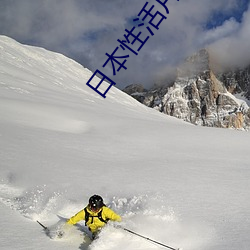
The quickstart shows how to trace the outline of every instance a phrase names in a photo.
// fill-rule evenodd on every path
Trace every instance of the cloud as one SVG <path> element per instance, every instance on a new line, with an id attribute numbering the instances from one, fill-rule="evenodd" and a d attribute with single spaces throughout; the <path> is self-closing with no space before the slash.
<path id="1" fill-rule="evenodd" d="M 7 35 L 21 42 L 44 47 L 64 54 L 76 60 L 92 70 L 97 69 L 101 70 L 117 83 L 118 87 L 122 88 L 131 83 L 143 83 L 147 88 L 156 81 L 164 79 L 168 72 L 172 72 L 172 68 L 185 58 L 199 49 L 211 45 L 214 51 L 224 48 L 232 48 L 240 44 L 243 52 L 248 46 L 245 40 L 249 38 L 249 19 L 247 11 L 241 24 L 233 16 L 235 10 L 240 9 L 238 0 L 199 0 L 188 0 L 182 1 L 170 0 L 166 3 L 170 12 L 166 19 L 162 22 L 158 30 L 154 30 L 154 33 L 136 57 L 132 52 L 126 63 L 127 70 L 121 69 L 117 75 L 113 77 L 111 64 L 104 68 L 102 67 L 107 59 L 106 53 L 111 54 L 118 45 L 117 39 L 124 39 L 125 28 L 130 29 L 134 26 L 133 20 L 147 1 L 149 6 L 155 5 L 154 10 L 158 10 L 165 15 L 165 9 L 155 0 L 58 0 L 46 0 L 40 1 L 26 0 L 18 1 L 0 0 L 0 33 Z M 213 29 L 207 30 L 206 25 L 213 18 L 215 12 L 219 12 L 228 17 L 224 22 Z M 149 33 L 146 27 L 141 27 L 142 37 L 146 37 Z M 123 51 L 120 48 L 117 55 L 125 55 Z M 225 57 L 225 61 L 231 60 Z"/>
<path id="2" fill-rule="evenodd" d="M 200 40 L 200 43 L 203 44 L 210 44 L 214 42 L 222 39 L 236 33 L 239 30 L 240 26 L 240 25 L 233 17 L 228 20 L 225 21 L 221 26 L 217 26 L 217 27 L 210 30 L 205 30 Z"/>
<path id="3" fill-rule="evenodd" d="M 226 67 L 243 67 L 250 64 L 250 58 L 249 54 L 250 48 L 250 8 L 244 14 L 241 23 L 238 23 L 239 28 L 230 33 L 226 36 L 213 42 L 210 46 L 210 51 L 213 53 L 214 57 L 218 64 L 224 65 Z"/>

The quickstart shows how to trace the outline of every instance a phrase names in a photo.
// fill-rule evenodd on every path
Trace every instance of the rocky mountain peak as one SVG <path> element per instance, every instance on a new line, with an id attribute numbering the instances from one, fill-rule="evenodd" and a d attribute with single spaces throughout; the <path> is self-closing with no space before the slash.
<path id="1" fill-rule="evenodd" d="M 199 75 L 206 74 L 206 72 L 210 70 L 210 62 L 209 53 L 207 49 L 202 49 L 193 55 L 187 58 L 184 63 L 179 66 L 177 70 L 177 77 L 193 77 Z"/>
<path id="2" fill-rule="evenodd" d="M 140 92 L 129 93 L 139 101 L 150 107 L 154 108 L 168 115 L 174 116 L 197 125 L 216 127 L 243 129 L 250 129 L 250 111 L 249 107 L 245 101 L 237 98 L 232 94 L 239 93 L 244 93 L 246 97 L 249 92 L 250 79 L 250 67 L 246 70 L 226 72 L 227 73 L 215 74 L 212 68 L 209 51 L 204 48 L 193 55 L 187 58 L 177 69 L 177 77 L 171 86 L 167 86 L 155 87 L 148 91 L 144 90 Z"/>

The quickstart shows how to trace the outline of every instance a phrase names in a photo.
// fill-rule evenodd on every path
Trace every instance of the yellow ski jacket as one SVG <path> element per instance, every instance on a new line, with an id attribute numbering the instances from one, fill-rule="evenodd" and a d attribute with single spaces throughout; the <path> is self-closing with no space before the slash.
<path id="1" fill-rule="evenodd" d="M 107 223 L 103 222 L 109 220 L 121 222 L 121 217 L 112 210 L 109 208 L 105 206 L 103 206 L 99 211 L 95 212 L 91 211 L 88 207 L 85 208 L 89 214 L 89 216 L 88 221 L 85 221 L 86 224 L 92 233 L 95 233 Z M 67 224 L 69 224 L 73 225 L 82 220 L 85 220 L 85 210 L 83 209 L 73 216 L 67 221 Z M 99 215 L 101 210 L 101 218 L 104 220 L 104 221 L 100 220 L 98 217 L 98 213 Z"/>

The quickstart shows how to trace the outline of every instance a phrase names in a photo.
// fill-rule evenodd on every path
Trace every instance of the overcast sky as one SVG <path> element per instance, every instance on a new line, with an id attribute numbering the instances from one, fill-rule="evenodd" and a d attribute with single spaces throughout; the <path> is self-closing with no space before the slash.
<path id="1" fill-rule="evenodd" d="M 167 73 L 185 58 L 201 48 L 210 47 L 219 60 L 227 64 L 243 64 L 250 63 L 250 15 L 249 0 L 169 0 L 166 4 L 169 10 L 169 14 L 156 0 L 0 0 L 0 34 L 11 37 L 22 43 L 39 46 L 53 51 L 60 52 L 74 59 L 93 71 L 97 69 L 108 75 L 111 79 L 117 83 L 117 87 L 122 88 L 131 83 L 141 83 L 148 87 L 156 81 L 166 78 Z M 140 38 L 144 41 L 148 35 L 149 39 L 136 55 L 127 49 L 119 48 L 114 56 L 123 56 L 128 55 L 126 64 L 127 70 L 121 68 L 114 77 L 110 61 L 105 68 L 102 67 L 108 58 L 105 54 L 111 54 L 120 44 L 117 40 L 124 40 L 125 29 L 131 30 L 135 26 L 135 33 L 142 32 Z M 133 22 L 147 1 L 148 3 L 147 9 L 155 5 L 151 12 L 153 15 L 157 11 L 168 18 L 162 21 L 157 31 L 149 22 L 151 17 L 146 17 L 144 26 L 138 28 L 139 21 Z M 161 18 L 160 14 L 151 22 L 156 25 Z M 141 45 L 138 41 L 129 47 L 136 49 Z M 151 28 L 153 35 L 146 28 L 147 26 Z M 140 21 L 145 14 L 140 15 Z M 120 65 L 115 64 L 116 70 Z M 120 63 L 124 60 L 119 58 Z"/>

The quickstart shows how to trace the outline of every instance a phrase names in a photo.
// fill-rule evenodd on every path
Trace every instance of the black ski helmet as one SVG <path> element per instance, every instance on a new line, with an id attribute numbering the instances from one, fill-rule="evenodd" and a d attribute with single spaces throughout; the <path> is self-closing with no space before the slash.
<path id="1" fill-rule="evenodd" d="M 102 197 L 98 195 L 94 195 L 90 197 L 89 201 L 89 205 L 91 209 L 99 209 L 103 207 L 104 205 Z"/>

